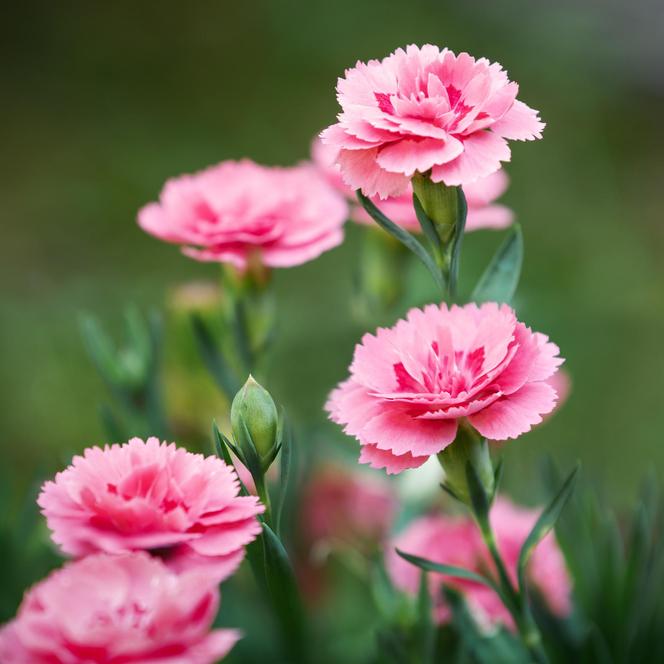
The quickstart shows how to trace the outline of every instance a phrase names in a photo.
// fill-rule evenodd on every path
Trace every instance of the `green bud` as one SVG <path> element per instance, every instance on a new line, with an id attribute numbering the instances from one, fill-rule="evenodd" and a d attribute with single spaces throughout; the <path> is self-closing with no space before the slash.
<path id="1" fill-rule="evenodd" d="M 453 237 L 459 212 L 457 186 L 446 186 L 443 182 L 433 183 L 429 176 L 417 173 L 412 179 L 413 190 L 426 214 L 433 223 L 435 231 L 440 243 L 441 247 L 445 247 Z"/>
<path id="2" fill-rule="evenodd" d="M 471 495 L 467 477 L 467 468 L 468 462 L 472 465 L 488 499 L 490 501 L 494 492 L 494 472 L 486 439 L 479 436 L 476 431 L 466 424 L 461 424 L 456 439 L 447 447 L 436 456 L 445 472 L 445 486 L 462 502 L 468 505 L 472 505 Z"/>
<path id="3" fill-rule="evenodd" d="M 278 424 L 278 413 L 274 402 L 270 394 L 250 375 L 243 386 L 233 399 L 230 416 L 233 434 L 236 441 L 243 441 L 245 437 L 242 425 L 243 420 L 255 446 L 256 450 L 260 456 L 266 456 L 272 449 L 276 440 Z"/>

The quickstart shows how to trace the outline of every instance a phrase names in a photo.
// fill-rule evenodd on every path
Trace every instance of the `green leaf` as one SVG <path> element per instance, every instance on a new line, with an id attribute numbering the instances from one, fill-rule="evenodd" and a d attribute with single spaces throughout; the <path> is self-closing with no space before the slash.
<path id="1" fill-rule="evenodd" d="M 239 432 L 238 432 L 240 439 L 236 441 L 242 453 L 241 459 L 251 474 L 257 487 L 263 484 L 264 475 L 261 461 L 254 442 L 243 415 L 239 415 Z"/>
<path id="2" fill-rule="evenodd" d="M 431 245 L 432 249 L 437 253 L 440 249 L 440 239 L 433 222 L 425 212 L 419 199 L 415 193 L 413 193 L 413 204 L 417 219 L 424 234 L 427 238 Z"/>
<path id="3" fill-rule="evenodd" d="M 437 563 L 423 558 L 406 553 L 396 548 L 397 554 L 405 560 L 425 571 L 430 572 L 435 572 L 455 578 L 477 582 L 499 592 L 493 580 L 476 573 L 470 570 L 455 566 Z"/>
<path id="4" fill-rule="evenodd" d="M 293 439 L 291 427 L 286 418 L 284 411 L 282 409 L 280 419 L 281 447 L 280 470 L 280 491 L 277 500 L 275 518 L 276 520 L 275 525 L 277 533 L 281 535 L 283 515 L 291 480 L 291 476 L 293 457 Z"/>
<path id="5" fill-rule="evenodd" d="M 491 502 L 492 504 L 498 492 L 501 485 L 504 472 L 504 459 L 501 457 L 495 467 L 494 476 L 494 484 L 493 493 L 491 497 Z"/>
<path id="6" fill-rule="evenodd" d="M 431 597 L 427 581 L 427 574 L 425 570 L 421 570 L 417 604 L 418 619 L 416 632 L 416 642 L 419 652 L 418 662 L 425 664 L 433 664 L 434 658 L 435 636 L 435 628 L 432 615 L 433 610 Z"/>
<path id="7" fill-rule="evenodd" d="M 234 467 L 233 461 L 230 455 L 229 449 L 232 449 L 231 444 L 221 432 L 218 427 L 215 421 L 213 421 L 212 428 L 214 444 L 217 455 L 229 466 Z M 250 495 L 238 474 L 238 480 L 240 488 L 240 495 L 245 496 Z"/>
<path id="8" fill-rule="evenodd" d="M 450 249 L 449 273 L 448 280 L 449 280 L 448 289 L 451 298 L 454 299 L 457 287 L 460 262 L 462 241 L 465 233 L 465 229 L 467 214 L 467 203 L 465 195 L 460 185 L 457 189 L 458 202 L 457 205 L 457 217 Z"/>
<path id="9" fill-rule="evenodd" d="M 489 635 L 482 632 L 475 622 L 462 595 L 456 590 L 445 585 L 443 591 L 446 603 L 450 606 L 452 612 L 453 624 L 458 632 L 463 644 L 473 657 L 473 661 L 479 664 L 531 664 L 531 659 L 517 640 L 504 629 L 499 629 Z"/>
<path id="10" fill-rule="evenodd" d="M 275 615 L 280 625 L 285 648 L 289 651 L 290 657 L 288 661 L 299 662 L 306 662 L 306 632 L 305 617 L 298 590 L 294 573 L 287 553 L 280 539 L 268 525 L 263 523 L 263 537 L 265 572 L 267 586 Z"/>
<path id="11" fill-rule="evenodd" d="M 519 587 L 522 593 L 526 591 L 525 578 L 526 566 L 536 546 L 553 528 L 563 509 L 573 492 L 577 480 L 580 464 L 577 464 L 565 481 L 557 494 L 541 514 L 521 548 L 518 564 L 518 571 Z"/>
<path id="12" fill-rule="evenodd" d="M 227 363 L 220 352 L 216 341 L 200 316 L 196 314 L 192 314 L 191 319 L 194 335 L 201 357 L 206 367 L 218 386 L 222 391 L 230 402 L 241 386 L 233 371 Z"/>
<path id="13" fill-rule="evenodd" d="M 358 190 L 356 194 L 360 202 L 369 215 L 386 231 L 402 243 L 420 259 L 431 273 L 437 285 L 443 290 L 445 285 L 441 271 L 425 248 L 415 237 L 393 222 L 378 209 L 371 200 Z"/>
<path id="14" fill-rule="evenodd" d="M 520 225 L 514 224 L 510 233 L 493 257 L 490 263 L 481 277 L 472 294 L 471 300 L 478 303 L 490 301 L 505 303 L 511 302 L 519 282 L 523 258 L 523 237 Z"/>

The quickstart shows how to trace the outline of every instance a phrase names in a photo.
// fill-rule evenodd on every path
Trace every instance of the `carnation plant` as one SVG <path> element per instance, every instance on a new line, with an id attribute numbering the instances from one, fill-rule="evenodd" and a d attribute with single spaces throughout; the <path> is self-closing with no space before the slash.
<path id="1" fill-rule="evenodd" d="M 524 259 L 524 235 L 511 210 L 498 201 L 508 186 L 509 141 L 540 139 L 545 126 L 500 65 L 429 45 L 411 46 L 347 70 L 336 86 L 341 113 L 312 143 L 311 161 L 288 167 L 263 166 L 249 160 L 229 161 L 167 181 L 157 200 L 138 211 L 138 224 L 149 234 L 179 247 L 187 258 L 218 265 L 217 282 L 181 286 L 167 316 L 127 311 L 125 340 L 116 346 L 93 315 L 82 318 L 84 344 L 111 397 L 100 411 L 107 438 L 86 448 L 43 484 L 37 498 L 43 522 L 2 523 L 1 542 L 12 568 L 30 565 L 44 578 L 28 589 L 17 611 L 11 601 L 1 605 L 7 622 L 0 632 L 0 661 L 9 663 L 208 664 L 219 661 L 434 663 L 656 662 L 664 659 L 664 616 L 658 590 L 664 574 L 662 511 L 652 482 L 632 515 L 620 521 L 587 489 L 573 497 L 579 467 L 560 475 L 551 461 L 541 473 L 550 498 L 540 507 L 518 505 L 502 491 L 504 445 L 519 447 L 530 429 L 543 424 L 567 396 L 570 383 L 558 345 L 520 319 L 512 305 Z M 352 307 L 330 315 L 390 321 L 359 338 L 346 377 L 320 406 L 347 436 L 344 455 L 314 443 L 319 433 L 292 420 L 270 392 L 272 342 L 282 321 L 272 286 L 272 271 L 300 266 L 341 244 L 347 219 L 356 222 L 364 234 Z M 459 283 L 465 235 L 479 229 L 502 230 L 504 236 L 476 284 Z M 212 421 L 206 421 L 192 363 L 193 347 L 219 390 Z M 426 269 L 435 301 L 414 302 L 404 275 L 415 260 Z M 187 404 L 175 413 L 164 400 L 163 377 L 171 372 Z M 164 361 L 164 331 L 172 333 L 181 361 L 177 374 Z M 39 528 L 49 533 L 52 548 L 37 545 Z"/>

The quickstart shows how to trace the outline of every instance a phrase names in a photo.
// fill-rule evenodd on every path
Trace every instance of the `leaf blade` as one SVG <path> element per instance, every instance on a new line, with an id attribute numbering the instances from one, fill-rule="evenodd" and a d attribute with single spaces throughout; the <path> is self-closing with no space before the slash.
<path id="1" fill-rule="evenodd" d="M 510 233 L 495 253 L 472 293 L 471 300 L 478 303 L 492 301 L 503 303 L 510 303 L 517 289 L 522 266 L 524 249 L 523 244 L 523 235 L 519 224 L 514 224 Z"/>
<path id="2" fill-rule="evenodd" d="M 578 476 L 580 465 L 578 462 L 564 482 L 557 494 L 543 511 L 524 542 L 520 551 L 517 570 L 520 590 L 525 593 L 525 573 L 528 561 L 538 543 L 552 530 L 562 511 L 573 492 Z"/>
<path id="3" fill-rule="evenodd" d="M 431 273 L 436 283 L 442 290 L 445 286 L 442 274 L 439 268 L 431 256 L 420 242 L 412 235 L 396 224 L 380 211 L 374 203 L 359 190 L 356 193 L 358 199 L 365 210 L 382 228 L 403 244 L 420 259 Z"/>

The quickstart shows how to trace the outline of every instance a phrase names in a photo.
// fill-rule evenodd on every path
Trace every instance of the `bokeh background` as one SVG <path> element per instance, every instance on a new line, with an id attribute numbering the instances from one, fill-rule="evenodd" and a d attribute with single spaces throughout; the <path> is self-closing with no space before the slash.
<path id="1" fill-rule="evenodd" d="M 564 467 L 580 457 L 586 475 L 619 504 L 633 500 L 640 478 L 650 469 L 664 472 L 664 260 L 663 188 L 664 12 L 655 0 L 586 2 L 409 0 L 405 2 L 261 0 L 182 3 L 169 0 L 158 3 L 25 2 L 6 7 L 0 25 L 0 113 L 2 241 L 0 245 L 0 444 L 17 503 L 35 479 L 61 466 L 71 453 L 104 440 L 96 409 L 106 392 L 83 350 L 78 325 L 80 311 L 95 313 L 112 330 L 118 330 L 126 304 L 162 309 L 175 285 L 187 280 L 216 278 L 216 267 L 187 260 L 174 249 L 143 234 L 134 223 L 138 207 L 156 197 L 165 178 L 228 158 L 248 156 L 264 163 L 289 164 L 307 158 L 312 136 L 335 119 L 335 78 L 357 60 L 383 56 L 402 44 L 432 42 L 501 62 L 521 87 L 521 95 L 548 123 L 543 142 L 514 145 L 510 189 L 503 200 L 515 210 L 525 232 L 526 260 L 517 302 L 521 317 L 559 342 L 574 383 L 570 401 L 550 422 L 505 450 L 511 459 L 506 482 L 521 499 L 537 494 L 537 475 L 529 469 L 548 452 Z M 340 439 L 336 429 L 325 424 L 321 409 L 327 391 L 343 376 L 362 326 L 352 318 L 349 304 L 362 231 L 349 227 L 347 243 L 313 263 L 275 275 L 281 324 L 269 386 L 295 419 L 318 430 L 312 445 Z M 463 276 L 469 284 L 500 238 L 486 231 L 467 238 Z M 212 384 L 197 367 L 203 390 L 213 392 Z"/>

